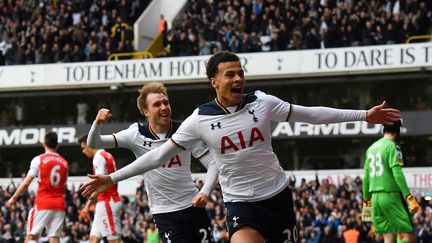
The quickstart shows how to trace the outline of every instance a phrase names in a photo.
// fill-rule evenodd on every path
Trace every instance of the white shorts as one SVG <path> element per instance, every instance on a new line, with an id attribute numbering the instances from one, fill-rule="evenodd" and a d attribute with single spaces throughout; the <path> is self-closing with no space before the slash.
<path id="1" fill-rule="evenodd" d="M 115 202 L 111 199 L 110 201 L 101 201 L 96 204 L 94 219 L 92 225 L 91 229 L 90 236 L 95 236 L 99 238 L 107 237 L 108 240 L 120 239 L 121 229 L 120 219 L 121 209 L 121 201 Z"/>
<path id="2" fill-rule="evenodd" d="M 61 232 L 65 216 L 65 211 L 59 210 L 39 210 L 34 206 L 29 212 L 27 224 L 27 234 L 38 236 L 39 237 L 45 227 L 48 237 L 59 237 Z"/>

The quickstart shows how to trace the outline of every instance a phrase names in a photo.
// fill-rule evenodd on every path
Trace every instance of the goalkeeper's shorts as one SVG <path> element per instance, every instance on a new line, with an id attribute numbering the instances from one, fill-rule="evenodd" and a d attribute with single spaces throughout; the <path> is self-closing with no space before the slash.
<path id="1" fill-rule="evenodd" d="M 374 226 L 376 234 L 381 234 L 390 233 L 394 234 L 399 233 L 408 233 L 414 231 L 414 226 L 410 215 L 408 210 L 408 206 L 402 194 L 398 192 L 372 192 L 372 222 Z"/>

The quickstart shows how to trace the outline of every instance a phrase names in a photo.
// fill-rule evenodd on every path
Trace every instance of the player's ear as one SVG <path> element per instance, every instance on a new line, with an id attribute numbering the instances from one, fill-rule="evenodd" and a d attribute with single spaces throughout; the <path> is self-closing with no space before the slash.
<path id="1" fill-rule="evenodd" d="M 145 117 L 144 109 L 140 108 L 139 109 L 140 114 L 144 115 Z"/>
<path id="2" fill-rule="evenodd" d="M 150 112 L 149 109 L 145 108 L 143 109 L 142 110 L 142 114 L 148 118 L 150 116 Z"/>
<path id="3" fill-rule="evenodd" d="M 217 88 L 216 87 L 217 83 L 216 85 L 216 80 L 213 76 L 210 80 L 210 82 L 213 88 Z"/>

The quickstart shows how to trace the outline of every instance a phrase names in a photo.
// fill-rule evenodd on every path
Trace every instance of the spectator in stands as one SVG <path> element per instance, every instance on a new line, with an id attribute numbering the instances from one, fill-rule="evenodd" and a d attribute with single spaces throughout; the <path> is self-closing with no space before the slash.
<path id="1" fill-rule="evenodd" d="M 18 46 L 14 41 L 10 46 L 9 48 L 5 49 L 4 56 L 5 61 L 5 65 L 15 65 L 15 57 L 14 53 Z"/>
<path id="2" fill-rule="evenodd" d="M 165 19 L 163 14 L 160 15 L 159 28 L 159 33 L 164 34 L 166 33 L 167 29 L 167 21 Z"/>
<path id="3" fill-rule="evenodd" d="M 159 243 L 161 240 L 159 236 L 158 230 L 154 222 L 151 222 L 150 225 L 151 226 L 147 229 L 144 240 L 149 243 Z"/>
<path id="4" fill-rule="evenodd" d="M 356 228 L 355 230 L 355 225 L 351 218 L 347 221 L 346 231 L 343 231 L 343 238 L 344 242 L 351 243 L 358 243 L 359 241 L 359 237 L 360 233 Z"/>
<path id="5" fill-rule="evenodd" d="M 306 37 L 303 49 L 319 49 L 321 45 L 321 41 L 320 38 L 316 32 L 316 30 L 313 26 L 312 28 L 310 28 L 306 35 Z"/>
<path id="6" fill-rule="evenodd" d="M 325 226 L 324 227 L 322 236 L 321 234 L 320 243 L 332 243 L 336 242 L 335 230 L 333 230 L 331 226 L 327 225 Z"/>
<path id="7" fill-rule="evenodd" d="M 170 56 L 178 56 L 180 47 L 178 43 L 177 44 L 178 38 L 178 37 L 173 30 L 169 30 L 165 36 L 164 37 L 163 41 L 164 49 L 168 52 Z"/>
<path id="8" fill-rule="evenodd" d="M 310 243 L 319 243 L 320 241 L 321 235 L 321 231 L 318 229 L 313 229 L 309 232 L 309 236 L 307 241 L 305 242 Z"/>
<path id="9" fill-rule="evenodd" d="M 84 51 L 81 49 L 79 44 L 77 43 L 76 42 L 73 46 L 73 50 L 71 54 L 71 58 L 72 62 L 81 62 L 85 60 L 85 58 Z"/>

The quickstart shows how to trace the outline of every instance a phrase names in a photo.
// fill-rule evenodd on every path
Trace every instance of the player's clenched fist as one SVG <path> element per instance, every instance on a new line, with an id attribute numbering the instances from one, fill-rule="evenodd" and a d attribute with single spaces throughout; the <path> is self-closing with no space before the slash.
<path id="1" fill-rule="evenodd" d="M 199 193 L 194 197 L 192 201 L 192 205 L 195 207 L 199 207 L 204 208 L 206 205 L 208 201 L 208 199 L 207 195 L 204 195 L 206 194 L 199 192 L 201 193 Z"/>
<path id="2" fill-rule="evenodd" d="M 103 108 L 101 108 L 98 112 L 98 113 L 95 120 L 97 124 L 101 124 L 107 121 L 111 118 L 112 115 L 109 109 Z"/>

